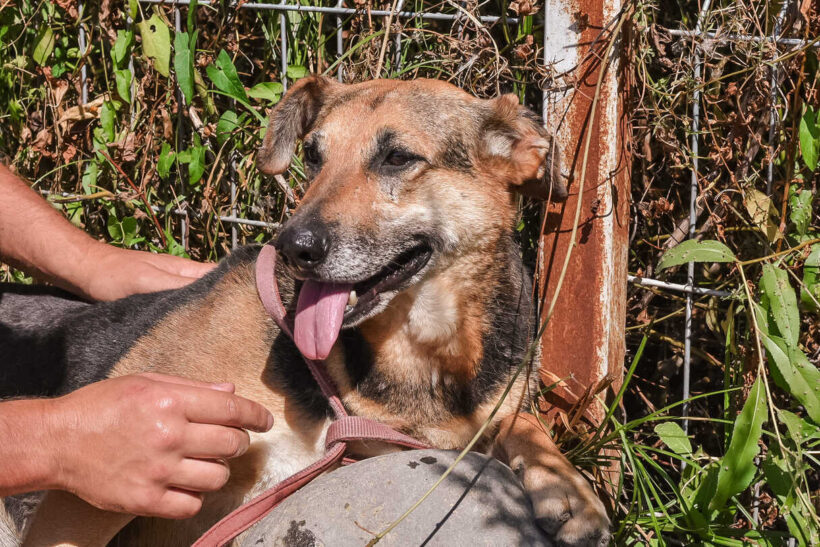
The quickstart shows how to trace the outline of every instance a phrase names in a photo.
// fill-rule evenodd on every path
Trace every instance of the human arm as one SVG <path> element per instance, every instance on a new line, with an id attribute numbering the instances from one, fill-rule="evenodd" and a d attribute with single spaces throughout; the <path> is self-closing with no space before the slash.
<path id="1" fill-rule="evenodd" d="M 230 476 L 224 459 L 239 456 L 247 450 L 250 438 L 245 430 L 266 431 L 272 426 L 273 418 L 263 406 L 233 394 L 232 384 L 211 384 L 156 374 L 141 374 L 115 378 L 92 384 L 60 398 L 4 401 L 0 405 L 0 497 L 33 490 L 60 489 L 70 491 L 95 506 L 105 510 L 169 518 L 185 518 L 197 513 L 203 501 L 200 493 L 220 489 Z"/>
<path id="2" fill-rule="evenodd" d="M 0 256 L 2 260 L 45 281 L 50 282 L 77 295 L 96 300 L 112 300 L 136 293 L 150 292 L 184 286 L 208 272 L 213 266 L 169 255 L 122 249 L 97 241 L 74 226 L 4 166 L 0 163 Z"/>

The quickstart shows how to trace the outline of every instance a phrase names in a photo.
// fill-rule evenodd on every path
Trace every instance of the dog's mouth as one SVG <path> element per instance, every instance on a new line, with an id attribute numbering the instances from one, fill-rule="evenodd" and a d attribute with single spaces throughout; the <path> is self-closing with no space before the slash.
<path id="1" fill-rule="evenodd" d="M 373 276 L 354 284 L 350 293 L 343 317 L 345 325 L 350 325 L 356 323 L 358 319 L 365 317 L 378 303 L 382 294 L 403 289 L 405 284 L 415 276 L 428 263 L 432 253 L 432 249 L 427 243 L 421 243 L 401 253 Z"/>
<path id="2" fill-rule="evenodd" d="M 309 280 L 304 281 L 299 292 L 294 327 L 294 341 L 303 355 L 310 359 L 325 359 L 329 354 L 342 326 L 353 326 L 371 315 L 379 305 L 407 287 L 429 262 L 433 251 L 428 243 L 422 242 L 404 251 L 391 260 L 373 276 L 359 281 L 350 283 Z"/>

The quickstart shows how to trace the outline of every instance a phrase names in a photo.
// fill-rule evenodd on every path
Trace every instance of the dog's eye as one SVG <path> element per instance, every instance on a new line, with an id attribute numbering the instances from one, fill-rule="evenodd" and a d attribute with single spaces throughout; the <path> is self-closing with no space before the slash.
<path id="1" fill-rule="evenodd" d="M 303 144 L 304 157 L 305 163 L 311 166 L 317 166 L 321 163 L 322 159 L 317 145 L 313 142 L 307 142 Z"/>
<path id="2" fill-rule="evenodd" d="M 406 167 L 418 160 L 418 157 L 406 151 L 397 149 L 388 153 L 384 160 L 384 165 L 392 167 Z"/>

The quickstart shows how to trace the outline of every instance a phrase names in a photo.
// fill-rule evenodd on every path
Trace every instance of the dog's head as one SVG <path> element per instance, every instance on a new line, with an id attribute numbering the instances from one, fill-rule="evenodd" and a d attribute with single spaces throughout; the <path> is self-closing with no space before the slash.
<path id="1" fill-rule="evenodd" d="M 384 310 L 393 297 L 435 270 L 446 268 L 460 256 L 495 245 L 501 234 L 511 229 L 515 209 L 511 197 L 514 190 L 537 197 L 563 198 L 567 193 L 561 179 L 559 156 L 551 139 L 532 112 L 520 106 L 512 94 L 489 100 L 477 99 L 447 83 L 431 80 L 402 81 L 380 80 L 348 86 L 320 76 L 300 80 L 273 110 L 257 163 L 261 171 L 273 175 L 287 170 L 298 140 L 302 140 L 306 173 L 311 182 L 299 207 L 278 234 L 275 245 L 294 277 L 305 280 L 300 291 L 297 315 L 297 343 L 307 356 L 322 358 L 341 325 L 354 325 Z M 317 338 L 317 352 L 305 351 L 298 338 Z M 336 332 L 325 333 L 327 321 Z"/>

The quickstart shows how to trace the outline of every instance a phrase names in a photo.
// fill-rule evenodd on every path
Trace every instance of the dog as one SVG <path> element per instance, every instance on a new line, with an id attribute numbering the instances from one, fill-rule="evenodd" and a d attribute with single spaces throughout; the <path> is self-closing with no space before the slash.
<path id="1" fill-rule="evenodd" d="M 45 290 L 5 286 L 0 293 L 0 355 L 6 356 L 0 376 L 0 395 L 58 395 L 107 377 L 151 371 L 210 381 L 233 381 L 237 393 L 265 405 L 276 417 L 269 433 L 252 433 L 249 452 L 231 461 L 231 479 L 223 489 L 207 496 L 200 514 L 184 521 L 129 517 L 100 511 L 64 492 L 47 495 L 28 534 L 32 544 L 104 544 L 117 534 L 129 545 L 189 545 L 220 518 L 255 495 L 321 458 L 330 409 L 301 357 L 322 358 L 350 413 L 375 419 L 440 449 L 463 448 L 488 418 L 527 352 L 534 336 L 532 292 L 513 233 L 516 192 L 540 198 L 565 196 L 558 150 L 534 113 L 519 105 L 514 94 L 483 101 L 445 82 L 380 80 L 348 85 L 315 75 L 297 82 L 274 108 L 257 159 L 258 168 L 269 175 L 285 172 L 301 140 L 308 186 L 300 205 L 274 238 L 281 264 L 276 273 L 283 301 L 296 323 L 293 341 L 280 331 L 260 304 L 253 272 L 259 247 L 239 248 L 203 279 L 179 290 L 132 296 L 112 303 L 86 304 Z M 610 539 L 608 514 L 590 486 L 561 454 L 533 416 L 523 413 L 538 381 L 526 371 L 517 378 L 479 446 L 511 466 L 530 497 L 538 524 L 560 545 L 606 545 Z M 391 451 L 369 445 L 358 448 L 365 456 Z M 341 328 L 322 321 L 326 314 L 341 316 Z"/>

